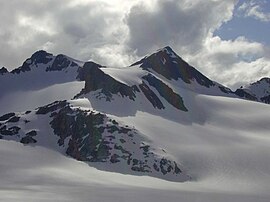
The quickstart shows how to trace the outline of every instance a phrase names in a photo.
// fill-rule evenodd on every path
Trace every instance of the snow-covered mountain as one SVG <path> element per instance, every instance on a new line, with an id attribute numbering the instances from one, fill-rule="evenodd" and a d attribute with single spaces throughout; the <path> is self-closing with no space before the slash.
<path id="1" fill-rule="evenodd" d="M 169 47 L 165 47 L 127 67 L 106 67 L 91 61 L 82 62 L 61 54 L 56 56 L 44 51 L 37 51 L 19 67 L 10 72 L 5 68 L 0 69 L 0 151 L 0 187 L 8 185 L 2 199 L 12 201 L 8 194 L 15 190 L 18 198 L 29 201 L 27 194 L 18 195 L 17 179 L 24 188 L 29 187 L 30 192 L 43 189 L 49 185 L 55 188 L 46 192 L 46 196 L 37 195 L 38 202 L 43 198 L 55 201 L 54 195 L 70 187 L 100 187 L 108 192 L 106 196 L 101 196 L 99 192 L 89 192 L 89 197 L 94 195 L 95 201 L 102 201 L 111 196 L 111 201 L 164 201 L 162 195 L 166 195 L 166 201 L 228 201 L 228 197 L 233 201 L 268 201 L 270 185 L 270 155 L 269 143 L 270 125 L 269 100 L 269 79 L 265 78 L 246 87 L 234 91 L 208 78 L 186 62 Z M 34 175 L 26 174 L 29 180 L 24 180 L 25 170 L 33 171 L 33 167 L 46 171 L 48 175 L 35 170 Z M 84 201 L 90 198 L 82 194 L 85 188 L 81 188 L 77 201 Z M 14 169 L 12 163 L 6 163 L 10 155 L 10 162 L 17 162 L 16 178 L 11 177 Z M 67 198 L 59 201 L 75 201 L 74 192 L 70 192 Z M 128 192 L 127 196 L 122 198 L 117 195 L 120 189 Z M 17 159 L 34 158 L 27 164 Z M 39 162 L 43 155 L 49 155 L 50 159 L 45 158 L 45 163 Z M 65 185 L 63 190 L 56 185 L 61 181 Z M 36 176 L 42 176 L 43 181 L 37 182 Z M 108 187 L 113 187 L 115 191 L 109 191 Z M 70 172 L 66 165 L 75 170 Z M 59 181 L 52 176 L 59 175 Z M 30 187 L 36 183 L 39 188 Z M 83 178 L 94 175 L 88 180 Z M 53 166 L 51 160 L 58 163 Z M 69 174 L 74 177 L 66 179 Z M 75 161 L 66 157 L 72 157 Z"/>
<path id="2" fill-rule="evenodd" d="M 169 158 L 164 149 L 153 146 L 148 142 L 147 138 L 133 127 L 120 123 L 108 115 L 100 113 L 91 109 L 80 109 L 81 102 L 88 102 L 80 99 L 69 101 L 57 101 L 51 104 L 39 108 L 33 111 L 27 111 L 23 113 L 9 113 L 0 117 L 1 124 L 0 133 L 0 139 L 12 140 L 20 142 L 24 144 L 39 145 L 61 152 L 81 161 L 92 162 L 101 162 L 108 164 L 103 166 L 103 170 L 110 166 L 109 170 L 127 173 L 139 172 L 159 177 L 164 175 L 168 179 L 175 181 L 182 181 L 190 178 L 183 174 L 177 163 Z M 120 164 L 113 168 L 114 164 Z"/>
<path id="3" fill-rule="evenodd" d="M 19 67 L 0 76 L 0 101 L 1 105 L 6 107 L 0 107 L 0 114 L 16 111 L 23 111 L 41 106 L 59 100 L 70 99 L 84 87 L 84 83 L 76 80 L 78 67 L 84 63 L 75 60 L 63 55 L 54 56 L 44 51 L 37 51 Z"/>
<path id="4" fill-rule="evenodd" d="M 143 69 L 154 72 L 164 77 L 169 80 L 179 81 L 178 85 L 184 86 L 195 91 L 200 93 L 219 94 L 220 92 L 228 94 L 232 93 L 230 89 L 223 86 L 211 80 L 205 76 L 193 67 L 191 66 L 180 57 L 169 47 L 164 48 L 159 50 L 155 53 L 149 56 L 147 56 L 141 60 L 132 65 L 140 65 Z"/>
<path id="5" fill-rule="evenodd" d="M 235 93 L 239 96 L 246 99 L 263 102 L 269 104 L 270 104 L 270 78 L 263 78 L 258 81 L 250 84 L 250 85 L 237 89 Z"/>

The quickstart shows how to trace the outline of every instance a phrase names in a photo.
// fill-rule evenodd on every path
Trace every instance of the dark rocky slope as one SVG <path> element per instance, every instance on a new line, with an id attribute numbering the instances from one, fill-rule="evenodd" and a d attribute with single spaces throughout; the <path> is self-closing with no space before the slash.
<path id="1" fill-rule="evenodd" d="M 103 162 L 105 167 L 109 168 L 109 165 L 120 164 L 126 173 L 134 172 L 137 173 L 158 176 L 162 178 L 167 176 L 175 176 L 175 181 L 188 179 L 181 170 L 179 164 L 166 156 L 165 150 L 151 145 L 141 133 L 132 127 L 124 125 L 102 113 L 90 110 L 83 110 L 73 107 L 66 101 L 57 101 L 48 105 L 41 107 L 36 110 L 23 113 L 9 113 L 0 117 L 0 138 L 5 139 L 12 139 L 20 142 L 24 144 L 34 144 L 39 145 L 39 135 L 48 136 L 52 135 L 56 136 L 58 147 L 63 149 L 66 154 L 78 160 L 88 162 Z M 52 129 L 53 134 L 47 133 L 36 130 L 37 122 L 30 120 L 27 115 L 31 115 L 36 120 L 42 120 L 43 115 L 50 119 L 48 127 Z M 26 126 L 30 122 L 32 122 L 31 127 L 25 130 Z"/>

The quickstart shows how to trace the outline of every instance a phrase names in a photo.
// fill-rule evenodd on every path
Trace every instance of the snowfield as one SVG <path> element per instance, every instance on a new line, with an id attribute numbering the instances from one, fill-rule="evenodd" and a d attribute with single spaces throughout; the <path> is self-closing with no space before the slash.
<path id="1" fill-rule="evenodd" d="M 194 201 L 207 202 L 211 201 L 268 202 L 270 197 L 270 133 L 270 121 L 269 105 L 232 98 L 219 97 L 203 95 L 197 95 L 195 102 L 200 104 L 200 109 L 197 113 L 204 116 L 203 122 L 185 123 L 181 121 L 167 119 L 147 112 L 137 111 L 135 116 L 121 117 L 125 122 L 134 126 L 146 135 L 156 144 L 164 148 L 171 154 L 184 166 L 185 170 L 193 178 L 190 182 L 179 183 L 167 181 L 152 177 L 144 176 L 135 176 L 98 170 L 87 163 L 80 162 L 44 147 L 24 145 L 17 142 L 0 140 L 0 197 L 1 201 L 96 201 L 124 201 Z M 87 104 L 82 100 L 83 107 L 87 108 Z M 192 116 L 196 116 L 195 112 Z"/>
<path id="2" fill-rule="evenodd" d="M 53 71 L 45 71 L 53 61 L 32 65 L 29 70 L 17 74 L 7 73 L 0 78 L 0 117 L 7 112 L 15 112 L 11 117 L 0 120 L 0 158 L 0 201 L 9 202 L 57 202 L 83 202 L 87 201 L 100 202 L 203 202 L 270 202 L 270 105 L 241 99 L 229 89 L 205 77 L 186 64 L 169 48 L 165 48 L 143 60 L 157 69 L 141 67 L 141 63 L 125 68 L 102 67 L 92 63 L 82 67 L 84 63 L 68 58 L 80 66 L 72 65 L 61 56 Z M 160 172 L 154 177 L 147 176 L 148 173 L 139 171 L 129 172 L 120 164 L 113 164 L 108 161 L 102 162 L 82 162 L 65 155 L 66 149 L 58 143 L 60 137 L 53 133 L 58 129 L 63 132 L 62 137 L 70 132 L 69 136 L 63 138 L 64 146 L 69 146 L 70 140 L 76 132 L 71 130 L 73 125 L 86 125 L 85 119 L 91 123 L 91 133 L 95 125 L 82 115 L 78 122 L 73 109 L 81 109 L 81 115 L 87 110 L 105 114 L 106 122 L 98 122 L 99 126 L 116 126 L 136 131 L 128 146 L 133 156 L 135 145 L 139 152 L 143 141 L 161 155 L 162 159 L 168 157 L 179 165 L 186 181 L 182 182 L 170 179 Z M 51 120 L 56 117 L 58 108 L 53 111 L 51 105 L 43 108 L 38 115 L 36 108 L 59 100 L 66 100 L 71 109 L 63 112 L 69 116 L 62 122 L 55 122 L 56 127 L 52 129 Z M 37 141 L 26 144 L 19 143 L 22 134 L 26 135 L 31 130 L 38 134 L 32 135 Z M 188 82 L 184 81 L 177 65 L 177 61 L 185 65 Z M 38 52 L 26 61 L 35 63 L 37 59 L 41 61 L 43 52 Z M 10 135 L 10 129 L 20 125 L 18 132 Z M 168 78 L 175 72 L 180 74 L 178 79 Z M 125 151 L 120 143 L 116 137 L 119 149 Z M 132 91 L 131 85 L 137 85 L 137 91 Z M 90 134 L 89 130 L 84 138 L 94 134 L 97 139 L 97 133 Z M 143 83 L 145 92 L 138 90 Z M 97 75 L 87 74 L 92 69 Z M 258 94 L 266 93 L 267 86 Z M 158 108 L 154 103 L 161 103 L 162 107 Z M 171 71 L 163 72 L 165 67 Z M 109 133 L 113 136 L 117 130 Z M 68 122 L 69 118 L 74 121 Z M 258 86 L 252 90 L 257 90 Z"/>

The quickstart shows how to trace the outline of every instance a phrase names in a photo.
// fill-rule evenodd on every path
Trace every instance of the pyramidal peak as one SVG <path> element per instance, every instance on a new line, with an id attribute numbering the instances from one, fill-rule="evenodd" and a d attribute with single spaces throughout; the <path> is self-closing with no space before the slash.
<path id="1" fill-rule="evenodd" d="M 178 58 L 180 57 L 173 51 L 173 50 L 170 46 L 166 46 L 166 47 L 159 49 L 156 51 L 156 55 L 158 53 L 165 53 L 173 59 Z"/>
<path id="2" fill-rule="evenodd" d="M 195 81 L 202 86 L 204 86 L 208 88 L 212 86 L 215 86 L 215 83 L 209 79 L 193 67 L 191 66 L 173 51 L 171 47 L 167 46 L 163 48 L 158 50 L 154 53 L 150 55 L 145 57 L 139 61 L 133 64 L 132 66 L 136 65 L 140 65 L 143 69 L 150 71 L 154 71 L 169 80 L 181 80 L 187 84 L 190 84 Z"/>
<path id="3" fill-rule="evenodd" d="M 134 66 L 142 63 L 144 60 L 155 57 L 157 59 L 163 60 L 162 61 L 162 63 L 165 64 L 167 60 L 166 59 L 166 58 L 170 60 L 173 60 L 177 58 L 180 58 L 173 50 L 170 46 L 166 46 L 157 50 L 152 53 L 145 56 L 140 60 L 136 62 L 129 66 Z M 176 61 L 175 62 L 176 64 Z"/>

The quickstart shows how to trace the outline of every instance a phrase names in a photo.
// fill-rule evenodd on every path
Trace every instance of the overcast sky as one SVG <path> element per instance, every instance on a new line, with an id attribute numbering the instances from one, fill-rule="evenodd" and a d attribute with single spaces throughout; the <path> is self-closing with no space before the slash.
<path id="1" fill-rule="evenodd" d="M 131 64 L 141 57 L 165 46 L 169 45 L 185 60 L 212 79 L 234 88 L 246 83 L 255 81 L 262 77 L 270 76 L 270 1 L 266 0 L 129 0 L 10 0 L 0 0 L 0 66 L 5 66 L 10 70 L 21 65 L 25 59 L 31 56 L 35 51 L 43 49 L 54 54 L 62 53 L 74 58 L 85 61 L 93 60 L 103 65 L 116 66 L 125 66 Z"/>

